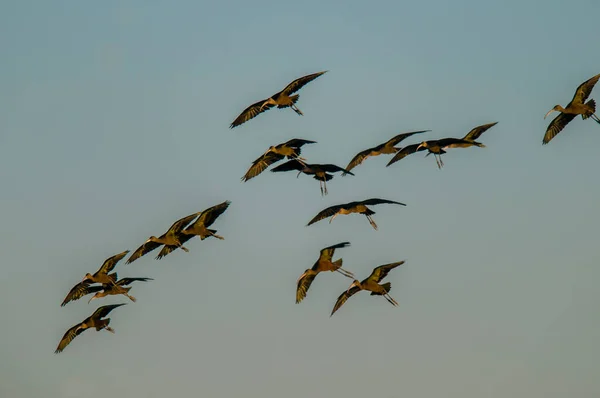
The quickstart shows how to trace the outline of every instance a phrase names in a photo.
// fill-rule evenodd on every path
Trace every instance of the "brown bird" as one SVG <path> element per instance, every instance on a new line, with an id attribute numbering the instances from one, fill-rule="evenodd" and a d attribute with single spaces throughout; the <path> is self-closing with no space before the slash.
<path id="1" fill-rule="evenodd" d="M 151 278 L 122 278 L 114 284 L 110 284 L 93 285 L 89 282 L 82 282 L 73 287 L 61 304 L 61 307 L 72 301 L 77 300 L 91 293 L 98 293 L 87 302 L 89 303 L 92 299 L 104 297 L 108 295 L 112 295 L 123 294 L 135 302 L 135 298 L 127 294 L 131 288 L 122 288 L 128 285 L 135 281 L 143 281 L 154 280 Z"/>
<path id="2" fill-rule="evenodd" d="M 371 216 L 376 213 L 368 208 L 367 205 L 390 204 L 396 204 L 406 206 L 406 204 L 389 200 L 374 198 L 368 200 L 351 202 L 345 204 L 335 205 L 327 208 L 318 213 L 307 225 L 308 226 L 328 217 L 332 217 L 329 222 L 330 223 L 340 214 L 346 215 L 353 213 L 357 213 L 365 215 L 374 229 L 377 230 L 377 226 Z"/>
<path id="3" fill-rule="evenodd" d="M 322 195 L 327 195 L 328 191 L 327 192 L 326 181 L 332 180 L 333 175 L 327 173 L 343 172 L 343 175 L 349 174 L 354 176 L 354 174 L 348 170 L 332 164 L 309 164 L 300 162 L 296 159 L 292 159 L 272 169 L 271 172 L 282 172 L 295 170 L 299 170 L 297 177 L 302 173 L 309 175 L 313 175 L 315 180 L 319 180 L 321 192 Z"/>
<path id="4" fill-rule="evenodd" d="M 186 252 L 190 251 L 182 245 L 178 238 L 178 233 L 190 223 L 195 218 L 201 213 L 199 212 L 195 213 L 180 219 L 173 223 L 169 230 L 163 234 L 158 238 L 154 236 L 149 237 L 147 241 L 136 250 L 129 258 L 126 263 L 127 264 L 132 262 L 162 245 L 169 246 L 179 247 Z"/>
<path id="5" fill-rule="evenodd" d="M 238 126 L 255 117 L 259 114 L 275 106 L 280 109 L 290 107 L 299 115 L 303 115 L 299 108 L 295 105 L 299 98 L 299 94 L 294 95 L 290 95 L 301 89 L 305 85 L 315 79 L 327 72 L 328 71 L 320 71 L 322 72 L 315 73 L 298 78 L 287 85 L 283 90 L 264 100 L 259 101 L 251 105 L 247 108 L 231 123 L 230 128 Z"/>
<path id="6" fill-rule="evenodd" d="M 276 146 L 272 146 L 262 155 L 253 162 L 252 165 L 242 178 L 244 182 L 258 175 L 271 165 L 283 159 L 287 156 L 288 159 L 296 159 L 300 161 L 306 160 L 299 156 L 301 153 L 301 147 L 306 144 L 311 144 L 317 142 L 307 140 L 294 138 L 284 143 L 282 143 Z"/>
<path id="7" fill-rule="evenodd" d="M 331 316 L 354 294 L 362 290 L 366 290 L 371 292 L 371 295 L 380 295 L 385 297 L 388 302 L 397 307 L 398 303 L 388 294 L 392 287 L 390 282 L 379 284 L 388 274 L 391 270 L 404 263 L 405 261 L 398 262 L 382 265 L 375 268 L 369 276 L 361 282 L 356 280 L 351 284 L 347 291 L 343 292 L 338 298 L 332 311 Z"/>
<path id="8" fill-rule="evenodd" d="M 112 310 L 126 304 L 122 303 L 120 304 L 108 305 L 99 307 L 93 314 L 80 323 L 75 325 L 66 331 L 66 332 L 59 343 L 55 353 L 59 353 L 63 351 L 68 344 L 77 336 L 89 328 L 95 328 L 97 332 L 103 329 L 115 334 L 115 330 L 108 326 L 110 322 L 110 318 L 102 319 L 100 318 L 106 317 Z"/>
<path id="9" fill-rule="evenodd" d="M 328 271 L 332 272 L 336 271 L 349 278 L 354 278 L 354 274 L 341 268 L 344 259 L 340 258 L 336 261 L 332 261 L 332 256 L 334 255 L 335 249 L 349 246 L 350 242 L 343 242 L 322 249 L 318 259 L 311 268 L 306 270 L 297 280 L 296 300 L 296 304 L 300 303 L 306 296 L 307 292 L 316 276 L 321 272 Z"/>
<path id="10" fill-rule="evenodd" d="M 419 144 L 413 144 L 400 149 L 392 159 L 388 162 L 387 167 L 409 155 L 427 149 L 428 151 L 426 157 L 433 153 L 438 167 L 439 168 L 443 167 L 443 162 L 441 158 L 441 155 L 446 153 L 445 149 L 452 148 L 464 148 L 472 146 L 485 147 L 485 145 L 475 141 L 478 138 L 486 131 L 498 123 L 499 122 L 495 122 L 475 127 L 461 139 L 455 138 L 446 138 L 438 140 L 434 140 L 424 141 Z"/>
<path id="11" fill-rule="evenodd" d="M 222 240 L 225 238 L 216 234 L 217 230 L 212 229 L 208 229 L 216 220 L 229 206 L 232 202 L 226 201 L 209 208 L 201 212 L 197 220 L 186 228 L 177 233 L 177 238 L 180 244 L 184 244 L 190 239 L 195 236 L 199 236 L 201 240 L 212 237 Z M 165 245 L 155 259 L 159 260 L 177 248 L 177 246 L 169 245 Z"/>
<path id="12" fill-rule="evenodd" d="M 383 154 L 394 154 L 401 149 L 394 146 L 396 145 L 405 139 L 413 135 L 431 131 L 432 130 L 424 130 L 420 131 L 417 131 L 405 133 L 400 134 L 395 136 L 389 140 L 374 147 L 365 150 L 360 152 L 351 160 L 346 168 L 348 171 L 359 165 L 363 163 L 368 157 L 373 156 L 377 156 Z"/>
<path id="13" fill-rule="evenodd" d="M 586 104 L 586 101 L 600 77 L 600 73 L 579 85 L 570 103 L 564 108 L 560 105 L 556 105 L 543 117 L 545 118 L 554 111 L 561 112 L 558 116 L 552 120 L 547 129 L 542 142 L 543 145 L 547 144 L 572 120 L 578 115 L 581 115 L 583 120 L 591 117 L 595 121 L 600 124 L 600 119 L 595 114 L 595 99 L 590 99 Z"/>
<path id="14" fill-rule="evenodd" d="M 115 273 L 109 275 L 110 271 L 114 269 L 117 263 L 125 257 L 129 252 L 129 250 L 127 250 L 109 258 L 105 260 L 100 269 L 93 274 L 87 273 L 81 282 L 99 283 L 104 284 L 114 284 L 117 279 L 117 274 Z"/>

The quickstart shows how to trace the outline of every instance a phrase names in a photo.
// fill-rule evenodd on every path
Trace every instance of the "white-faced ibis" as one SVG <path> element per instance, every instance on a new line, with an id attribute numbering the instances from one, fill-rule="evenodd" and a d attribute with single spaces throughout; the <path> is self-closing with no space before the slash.
<path id="1" fill-rule="evenodd" d="M 351 160 L 346 168 L 348 171 L 359 165 L 363 163 L 368 157 L 373 156 L 378 156 L 382 154 L 395 154 L 400 149 L 394 146 L 399 143 L 405 139 L 413 135 L 431 131 L 432 130 L 424 130 L 420 131 L 417 131 L 405 133 L 400 134 L 395 136 L 389 140 L 374 147 L 365 150 L 360 152 Z"/>
<path id="2" fill-rule="evenodd" d="M 338 298 L 330 315 L 331 316 L 354 294 L 362 290 L 370 291 L 372 296 L 377 295 L 384 296 L 388 302 L 395 306 L 399 305 L 389 294 L 391 287 L 391 283 L 389 282 L 383 284 L 379 284 L 388 274 L 391 270 L 404 263 L 404 261 L 382 265 L 375 268 L 369 276 L 361 282 L 356 280 L 351 284 L 347 291 L 343 292 Z"/>
<path id="3" fill-rule="evenodd" d="M 126 304 L 122 303 L 120 304 L 108 305 L 99 307 L 93 314 L 80 323 L 75 325 L 66 331 L 66 332 L 59 343 L 55 353 L 59 353 L 63 351 L 68 344 L 77 336 L 89 328 L 95 328 L 97 332 L 103 329 L 115 334 L 115 330 L 108 326 L 110 322 L 111 318 L 100 319 L 107 316 L 112 310 Z"/>
<path id="4" fill-rule="evenodd" d="M 558 116 L 552 120 L 547 129 L 542 142 L 543 145 L 547 144 L 572 120 L 578 115 L 581 115 L 583 120 L 591 117 L 595 122 L 600 123 L 600 119 L 595 114 L 595 103 L 594 99 L 590 99 L 587 103 L 585 102 L 591 93 L 595 85 L 600 78 L 600 74 L 598 74 L 579 85 L 570 103 L 564 108 L 560 105 L 556 105 L 543 117 L 545 118 L 554 111 L 561 112 Z"/>
<path id="5" fill-rule="evenodd" d="M 496 122 L 475 127 L 461 139 L 455 138 L 446 138 L 438 140 L 432 140 L 424 141 L 419 144 L 413 144 L 405 147 L 399 150 L 386 166 L 387 167 L 409 155 L 419 151 L 428 150 L 426 157 L 433 153 L 438 167 L 439 168 L 443 167 L 444 164 L 441 158 L 441 155 L 446 153 L 445 149 L 454 148 L 466 148 L 472 146 L 484 148 L 484 144 L 474 141 L 478 138 L 486 131 L 493 126 L 497 124 Z"/>
<path id="6" fill-rule="evenodd" d="M 195 236 L 199 236 L 201 240 L 212 237 L 222 240 L 225 238 L 216 234 L 217 230 L 207 228 L 212 225 L 221 214 L 224 213 L 231 203 L 231 201 L 225 201 L 201 212 L 197 220 L 181 231 L 177 235 L 178 240 L 182 245 Z M 159 260 L 177 248 L 177 246 L 169 245 L 165 245 L 155 259 Z"/>
<path id="7" fill-rule="evenodd" d="M 181 247 L 182 250 L 189 252 L 189 250 L 183 246 L 179 240 L 179 232 L 184 228 L 195 218 L 201 213 L 197 212 L 176 221 L 167 231 L 159 237 L 152 236 L 129 257 L 126 263 L 127 264 L 132 262 L 162 245 L 168 246 Z"/>
<path id="8" fill-rule="evenodd" d="M 114 285 L 110 284 L 102 284 L 100 291 L 97 291 L 95 295 L 91 297 L 87 304 L 89 304 L 92 300 L 102 298 L 109 295 L 117 295 L 121 294 L 129 298 L 131 301 L 136 302 L 136 298 L 128 294 L 132 287 L 128 285 L 136 281 L 141 281 L 146 282 L 154 279 L 151 278 L 141 277 L 133 277 L 129 278 L 123 278 L 117 281 Z"/>
<path id="9" fill-rule="evenodd" d="M 332 256 L 334 255 L 335 249 L 349 246 L 350 242 L 343 242 L 322 249 L 318 259 L 311 268 L 306 270 L 297 280 L 296 300 L 296 304 L 300 303 L 306 296 L 307 292 L 316 276 L 321 272 L 329 271 L 333 272 L 336 271 L 349 278 L 354 278 L 354 274 L 341 268 L 344 259 L 340 258 L 336 261 L 332 261 Z"/>
<path id="10" fill-rule="evenodd" d="M 262 155 L 254 161 L 246 173 L 242 178 L 244 182 L 258 175 L 271 165 L 283 159 L 287 156 L 288 159 L 298 159 L 299 161 L 306 160 L 299 156 L 301 153 L 301 147 L 306 144 L 316 143 L 316 141 L 307 140 L 294 138 L 284 143 L 282 143 L 276 146 L 272 146 Z"/>
<path id="11" fill-rule="evenodd" d="M 353 213 L 356 213 L 365 215 L 374 229 L 377 230 L 377 226 L 371 216 L 376 213 L 368 208 L 369 205 L 388 204 L 394 204 L 406 206 L 406 204 L 394 201 L 383 199 L 373 198 L 368 200 L 351 202 L 345 204 L 335 205 L 327 208 L 318 213 L 307 225 L 308 226 L 326 218 L 332 216 L 329 222 L 330 224 L 339 214 L 345 215 Z"/>
<path id="12" fill-rule="evenodd" d="M 295 170 L 299 171 L 297 177 L 302 173 L 314 176 L 312 177 L 320 182 L 321 195 L 326 195 L 328 191 L 327 192 L 326 182 L 332 179 L 334 176 L 328 173 L 342 172 L 344 175 L 349 174 L 354 176 L 354 174 L 348 170 L 332 164 L 310 164 L 301 162 L 295 158 L 272 169 L 271 172 L 282 172 Z"/>
<path id="13" fill-rule="evenodd" d="M 301 89 L 305 85 L 315 79 L 327 72 L 328 71 L 320 71 L 322 72 L 315 73 L 298 78 L 287 85 L 283 90 L 264 100 L 259 101 L 251 105 L 247 108 L 231 123 L 230 128 L 238 126 L 255 117 L 259 114 L 275 106 L 280 109 L 290 107 L 299 115 L 303 115 L 299 108 L 295 105 L 299 98 L 299 94 L 294 95 L 290 95 Z"/>
<path id="14" fill-rule="evenodd" d="M 117 263 L 126 256 L 129 252 L 129 250 L 126 250 L 109 258 L 105 260 L 100 269 L 93 274 L 87 273 L 81 282 L 86 282 L 106 284 L 110 283 L 114 284 L 117 278 L 117 274 L 115 273 L 109 275 L 110 271 L 114 269 Z"/>

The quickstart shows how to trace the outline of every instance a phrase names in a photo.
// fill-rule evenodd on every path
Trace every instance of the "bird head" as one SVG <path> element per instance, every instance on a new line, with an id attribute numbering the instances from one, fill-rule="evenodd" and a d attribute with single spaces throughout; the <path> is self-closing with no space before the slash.
<path id="1" fill-rule="evenodd" d="M 150 236 L 145 243 L 147 243 L 155 241 L 157 238 L 154 236 Z"/>
<path id="2" fill-rule="evenodd" d="M 544 119 L 554 111 L 556 111 L 560 112 L 562 110 L 562 106 L 560 105 L 555 105 L 552 109 L 548 111 L 544 117 Z"/>
<path id="3" fill-rule="evenodd" d="M 101 297 L 100 294 L 102 292 L 99 292 L 97 293 L 89 299 L 88 304 L 93 300 Z"/>
<path id="4" fill-rule="evenodd" d="M 360 281 L 359 281 L 355 279 L 352 284 L 351 284 L 347 290 L 347 294 L 353 287 L 360 287 Z"/>
<path id="5" fill-rule="evenodd" d="M 86 280 L 90 280 L 92 279 L 92 275 L 90 273 L 86 273 L 86 274 L 82 280 L 82 282 L 85 282 Z"/>
<path id="6" fill-rule="evenodd" d="M 428 148 L 428 144 L 427 141 L 423 141 L 416 149 L 418 151 L 421 147 Z"/>

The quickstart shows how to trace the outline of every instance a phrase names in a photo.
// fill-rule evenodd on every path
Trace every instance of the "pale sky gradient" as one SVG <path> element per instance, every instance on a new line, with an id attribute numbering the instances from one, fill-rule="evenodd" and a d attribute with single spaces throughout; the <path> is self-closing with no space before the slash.
<path id="1" fill-rule="evenodd" d="M 549 120 L 542 116 L 556 104 L 567 105 L 579 83 L 600 72 L 598 43 L 600 3 L 596 0 L 510 0 L 293 2 L 271 1 L 21 1 L 0 1 L 0 221 L 0 318 L 0 396 L 4 398 L 194 397 L 465 398 L 586 398 L 600 395 L 600 322 L 599 169 L 600 125 L 577 118 L 547 146 L 540 145 Z M 319 141 L 302 150 L 310 162 L 344 165 L 358 152 L 407 130 L 432 129 L 423 138 L 461 137 L 473 127 L 496 121 L 500 122 L 480 138 L 487 148 L 454 149 L 444 156 L 445 168 L 438 171 L 433 158 L 417 154 L 386 168 L 390 155 L 369 159 L 349 177 L 335 176 L 324 199 L 312 177 L 267 172 L 244 184 L 239 181 L 253 160 L 271 146 L 295 137 Z M 118 264 L 119 276 L 153 277 L 155 281 L 132 285 L 137 304 L 121 297 L 59 305 L 70 288 L 109 257 L 126 249 L 134 250 L 151 235 L 161 234 L 174 220 L 228 199 L 233 204 L 214 226 L 226 239 L 190 240 L 190 253 L 178 251 L 157 262 L 154 252 L 131 264 Z M 353 245 L 336 253 L 361 280 L 378 264 L 407 260 L 388 276 L 398 307 L 360 292 L 329 319 L 335 299 L 352 281 L 336 273 L 319 275 L 301 305 L 294 304 L 296 278 L 314 263 L 321 248 L 347 240 Z M 247 106 L 276 92 L 296 77 L 322 70 L 331 71 L 300 90 L 301 118 L 290 110 L 271 110 L 231 131 L 228 124 Z M 402 201 L 408 206 L 381 205 L 374 208 L 379 231 L 374 231 L 363 216 L 347 216 L 305 227 L 306 222 L 326 206 L 372 197 Z M 64 332 L 103 304 L 129 302 L 109 315 L 116 333 L 86 331 L 59 355 L 53 353 Z M 600 101 L 598 86 L 591 96 Z"/>

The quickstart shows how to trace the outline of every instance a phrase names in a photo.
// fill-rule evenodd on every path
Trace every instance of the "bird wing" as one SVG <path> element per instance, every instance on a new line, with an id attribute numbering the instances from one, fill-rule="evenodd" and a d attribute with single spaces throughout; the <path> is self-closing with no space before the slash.
<path id="1" fill-rule="evenodd" d="M 286 86 L 281 92 L 283 94 L 288 96 L 302 88 L 303 86 L 322 75 L 328 71 L 322 71 L 316 73 L 310 74 L 299 78 L 293 81 Z"/>
<path id="2" fill-rule="evenodd" d="M 182 218 L 174 222 L 167 232 L 167 234 L 170 233 L 175 233 L 179 232 L 191 223 L 192 220 L 198 216 L 202 212 L 197 212 Z"/>
<path id="3" fill-rule="evenodd" d="M 284 156 L 273 152 L 269 152 L 264 154 L 255 160 L 244 176 L 242 177 L 242 181 L 247 181 L 250 179 L 255 177 L 261 173 L 267 168 L 274 163 L 284 158 Z"/>
<path id="4" fill-rule="evenodd" d="M 561 113 L 553 119 L 549 125 L 544 136 L 542 144 L 544 145 L 549 143 L 557 134 L 561 132 L 566 125 L 572 120 L 574 119 L 576 115 L 572 114 Z"/>
<path id="5" fill-rule="evenodd" d="M 474 128 L 466 134 L 463 138 L 463 140 L 471 141 L 475 141 L 477 139 L 486 131 L 490 128 L 497 124 L 499 122 L 495 122 L 493 123 L 485 124 Z"/>
<path id="6" fill-rule="evenodd" d="M 378 283 L 382 281 L 388 274 L 390 271 L 398 266 L 403 264 L 406 261 L 399 261 L 401 262 L 396 262 L 379 266 L 375 268 L 374 269 L 371 274 L 367 279 L 370 279 Z"/>
<path id="7" fill-rule="evenodd" d="M 371 156 L 371 152 L 374 148 L 369 148 L 367 149 L 362 151 L 355 155 L 349 163 L 345 169 L 349 171 L 355 167 L 361 164 L 367 157 Z"/>
<path id="8" fill-rule="evenodd" d="M 299 171 L 303 170 L 305 167 L 302 163 L 295 159 L 292 159 L 270 170 L 273 172 L 280 172 L 296 170 Z"/>
<path id="9" fill-rule="evenodd" d="M 178 246 L 170 245 L 164 245 L 159 253 L 154 259 L 159 260 L 178 248 Z M 196 235 L 190 234 L 177 233 L 177 237 L 179 241 L 182 245 L 195 236 Z"/>
<path id="10" fill-rule="evenodd" d="M 345 207 L 348 205 L 346 204 L 342 205 L 335 205 L 327 208 L 319 212 L 307 225 L 308 226 L 328 217 L 332 216 L 337 213 L 340 209 Z"/>
<path id="11" fill-rule="evenodd" d="M 73 339 L 87 329 L 81 327 L 81 323 L 80 323 L 73 326 L 65 332 L 56 349 L 54 353 L 59 353 L 63 351 L 66 347 L 66 346 L 70 344 Z"/>
<path id="12" fill-rule="evenodd" d="M 386 142 L 387 145 L 395 146 L 396 145 L 405 139 L 415 134 L 418 134 L 431 131 L 432 130 L 423 130 L 421 131 L 416 131 L 399 134 L 395 136 Z"/>
<path id="13" fill-rule="evenodd" d="M 471 140 L 467 140 L 458 138 L 443 138 L 445 139 L 436 140 L 435 142 L 439 147 L 444 149 L 451 148 L 460 148 L 469 147 L 475 145 L 484 145 L 477 142 Z"/>
<path id="14" fill-rule="evenodd" d="M 89 317 L 87 318 L 89 319 L 93 318 L 100 319 L 107 316 L 112 310 L 123 305 L 126 305 L 126 303 L 121 303 L 119 304 L 107 305 L 97 308 L 95 312 Z"/>
<path id="15" fill-rule="evenodd" d="M 335 304 L 330 316 L 332 316 L 349 298 L 356 293 L 361 290 L 361 289 L 355 286 L 348 291 L 344 291 L 338 298 Z"/>
<path id="16" fill-rule="evenodd" d="M 230 128 L 233 128 L 240 125 L 262 113 L 270 109 L 276 105 L 267 103 L 268 99 L 264 99 L 253 104 L 248 107 L 231 123 Z"/>
<path id="17" fill-rule="evenodd" d="M 80 282 L 73 287 L 66 296 L 62 303 L 61 302 L 61 307 L 72 301 L 77 300 L 84 296 L 88 295 L 88 294 L 97 292 L 103 289 L 102 285 L 91 286 L 91 283 L 87 282 Z"/>
<path id="18" fill-rule="evenodd" d="M 318 164 L 320 165 L 316 165 L 324 171 L 332 173 L 337 172 L 343 172 L 344 176 L 346 174 L 354 175 L 353 173 L 348 170 L 333 164 Z"/>
<path id="19" fill-rule="evenodd" d="M 294 148 L 299 148 L 306 144 L 309 144 L 316 143 L 316 141 L 294 138 L 280 145 L 283 146 Z"/>
<path id="20" fill-rule="evenodd" d="M 346 247 L 350 245 L 350 242 L 343 242 L 321 249 L 320 254 L 319 260 L 330 261 L 331 261 L 333 255 L 335 251 L 335 249 L 340 248 Z"/>
<path id="21" fill-rule="evenodd" d="M 143 282 L 154 280 L 153 278 L 141 277 L 130 277 L 126 278 L 123 278 L 118 281 L 117 282 L 116 284 L 120 286 L 126 286 L 130 284 L 135 281 L 145 281 Z"/>
<path id="22" fill-rule="evenodd" d="M 422 151 L 426 149 L 427 148 L 422 147 L 417 150 L 420 144 L 411 144 L 400 149 L 388 163 L 386 166 L 387 167 L 396 162 L 411 154 L 415 153 L 418 151 Z"/>
<path id="23" fill-rule="evenodd" d="M 396 204 L 406 206 L 406 204 L 399 202 L 383 199 L 376 198 L 372 198 L 359 202 L 361 203 L 368 206 L 369 205 L 388 204 Z"/>
<path id="24" fill-rule="evenodd" d="M 126 264 L 128 264 L 136 260 L 146 254 L 154 250 L 160 246 L 162 245 L 162 244 L 155 242 L 150 241 L 143 244 L 130 256 L 126 262 Z"/>
<path id="25" fill-rule="evenodd" d="M 296 299 L 296 304 L 301 302 L 306 296 L 307 292 L 316 276 L 318 273 L 309 269 L 301 275 L 297 282 Z"/>
<path id="26" fill-rule="evenodd" d="M 571 103 L 578 103 L 583 104 L 587 99 L 591 93 L 595 85 L 598 81 L 600 77 L 600 73 L 579 85 L 575 93 Z"/>
<path id="27" fill-rule="evenodd" d="M 129 250 L 126 250 L 107 259 L 104 262 L 100 268 L 97 272 L 97 273 L 102 274 L 107 274 L 114 269 L 114 268 L 118 262 L 126 256 L 129 252 Z"/>
<path id="28" fill-rule="evenodd" d="M 200 223 L 207 227 L 211 226 L 214 222 L 229 206 L 232 202 L 227 200 L 221 203 L 211 207 L 202 211 L 198 219 L 195 223 Z"/>

